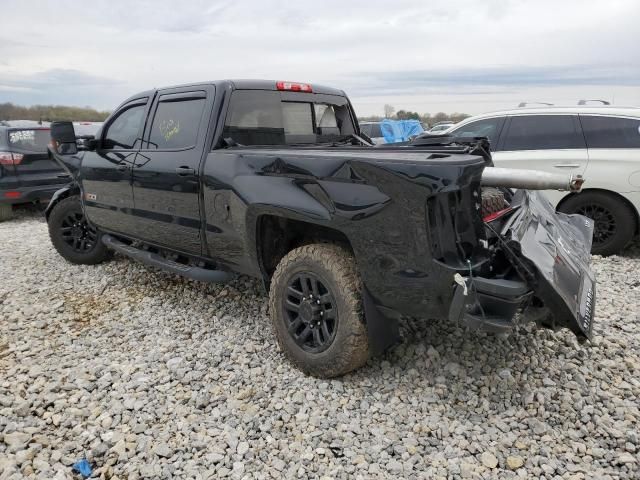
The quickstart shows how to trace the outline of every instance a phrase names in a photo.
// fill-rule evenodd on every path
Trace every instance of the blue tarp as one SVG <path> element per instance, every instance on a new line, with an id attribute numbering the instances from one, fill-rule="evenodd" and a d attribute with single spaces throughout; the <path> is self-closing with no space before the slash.
<path id="1" fill-rule="evenodd" d="M 413 136 L 417 135 L 423 132 L 424 130 L 421 124 L 418 120 L 394 120 L 384 119 L 380 125 L 381 131 L 386 143 L 393 143 L 407 141 Z"/>

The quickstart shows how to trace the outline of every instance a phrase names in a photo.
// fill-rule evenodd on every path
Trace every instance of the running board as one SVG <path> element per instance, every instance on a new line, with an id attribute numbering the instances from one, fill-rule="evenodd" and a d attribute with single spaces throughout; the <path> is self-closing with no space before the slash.
<path id="1" fill-rule="evenodd" d="M 194 280 L 213 283 L 223 283 L 234 279 L 234 274 L 219 270 L 213 270 L 181 264 L 167 259 L 158 254 L 136 248 L 126 244 L 116 239 L 112 235 L 104 234 L 102 237 L 102 242 L 105 246 L 142 263 L 149 266 L 154 267 L 189 278 Z"/>

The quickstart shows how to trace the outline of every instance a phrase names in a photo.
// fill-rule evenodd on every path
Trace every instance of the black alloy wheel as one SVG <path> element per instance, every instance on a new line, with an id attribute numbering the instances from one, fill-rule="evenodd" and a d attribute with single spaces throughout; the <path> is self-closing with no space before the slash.
<path id="1" fill-rule="evenodd" d="M 61 200 L 53 206 L 47 221 L 50 237 L 53 245 L 60 255 L 70 262 L 76 264 L 92 265 L 100 263 L 110 258 L 112 254 L 101 241 L 101 232 L 88 222 L 84 214 L 79 196 L 71 196 Z"/>
<path id="2" fill-rule="evenodd" d="M 288 252 L 279 262 L 271 278 L 269 293 L 269 309 L 271 320 L 279 346 L 285 355 L 294 365 L 307 374 L 323 378 L 330 378 L 345 374 L 364 365 L 369 357 L 369 345 L 362 298 L 363 287 L 353 254 L 347 246 L 326 243 L 317 243 L 300 246 Z"/>
<path id="3" fill-rule="evenodd" d="M 571 214 L 580 214 L 593 220 L 594 224 L 593 242 L 591 252 L 600 255 L 609 255 L 619 253 L 631 240 L 637 231 L 637 212 L 619 195 L 611 192 L 597 191 L 587 191 L 570 196 L 561 202 L 558 208 L 560 212 Z"/>
<path id="4" fill-rule="evenodd" d="M 325 283 L 316 274 L 309 272 L 303 272 L 294 276 L 289 283 L 286 295 L 283 299 L 283 305 L 286 316 L 288 333 L 299 347 L 310 353 L 318 353 L 327 349 L 333 341 L 337 332 L 338 322 L 336 303 L 333 295 Z"/>
<path id="5" fill-rule="evenodd" d="M 81 253 L 85 253 L 92 250 L 98 240 L 98 234 L 96 230 L 89 225 L 81 209 L 76 211 L 69 211 L 62 220 L 60 227 L 61 236 L 63 241 L 72 248 L 74 252 Z"/>
<path id="6" fill-rule="evenodd" d="M 577 213 L 587 217 L 594 221 L 594 226 L 593 243 L 594 247 L 598 247 L 604 245 L 612 238 L 616 231 L 616 221 L 612 212 L 602 205 L 594 204 L 586 205 L 576 211 Z"/>

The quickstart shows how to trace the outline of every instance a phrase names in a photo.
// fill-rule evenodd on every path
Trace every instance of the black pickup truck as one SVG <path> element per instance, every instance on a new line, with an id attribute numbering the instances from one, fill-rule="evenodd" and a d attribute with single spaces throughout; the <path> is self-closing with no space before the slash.
<path id="1" fill-rule="evenodd" d="M 59 254 L 73 263 L 92 264 L 105 261 L 113 250 L 148 264 L 200 281 L 225 282 L 238 273 L 261 278 L 269 292 L 270 314 L 278 343 L 288 358 L 306 373 L 324 377 L 338 376 L 358 367 L 397 339 L 399 317 L 444 317 L 470 328 L 501 332 L 532 319 L 547 328 L 568 328 L 580 338 L 591 338 L 595 299 L 595 279 L 589 267 L 592 222 L 584 217 L 559 214 L 535 191 L 500 188 L 505 171 L 493 168 L 485 139 L 463 144 L 455 139 L 437 138 L 422 145 L 374 148 L 361 133 L 351 104 L 343 91 L 314 85 L 286 82 L 245 80 L 211 82 L 152 90 L 133 96 L 116 109 L 96 137 L 78 148 L 71 123 L 53 123 L 50 154 L 73 175 L 75 182 L 56 193 L 46 211 L 51 239 Z M 516 186 L 506 178 L 504 186 Z"/>

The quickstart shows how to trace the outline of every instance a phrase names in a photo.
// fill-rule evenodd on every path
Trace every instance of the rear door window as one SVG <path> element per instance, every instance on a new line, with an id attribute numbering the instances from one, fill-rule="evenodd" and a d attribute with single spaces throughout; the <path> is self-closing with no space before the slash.
<path id="1" fill-rule="evenodd" d="M 615 117 L 593 116 L 581 115 L 580 118 L 582 125 L 588 148 L 640 148 L 640 119 L 632 119 Z"/>
<path id="2" fill-rule="evenodd" d="M 206 92 L 201 92 L 162 95 L 159 99 L 149 135 L 149 149 L 171 150 L 176 149 L 187 149 L 195 147 L 206 101 Z"/>
<path id="3" fill-rule="evenodd" d="M 578 128 L 575 117 L 570 115 L 530 115 L 528 116 L 517 116 L 511 117 L 502 149 L 506 151 L 527 150 L 566 149 L 576 149 L 585 148 L 584 138 Z"/>
<path id="4" fill-rule="evenodd" d="M 138 104 L 124 109 L 119 112 L 113 121 L 111 121 L 103 137 L 102 148 L 107 149 L 123 149 L 127 150 L 139 147 L 141 132 L 145 113 L 146 105 L 142 104 Z"/>
<path id="5" fill-rule="evenodd" d="M 47 153 L 47 146 L 50 139 L 50 129 L 13 129 L 8 131 L 9 148 L 14 151 L 16 150 L 28 152 Z"/>

